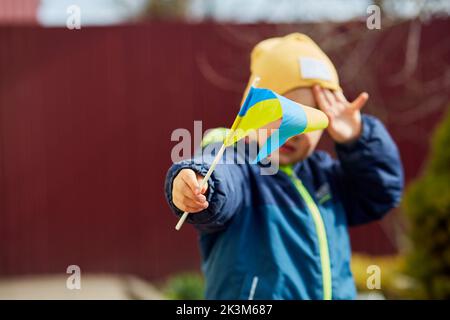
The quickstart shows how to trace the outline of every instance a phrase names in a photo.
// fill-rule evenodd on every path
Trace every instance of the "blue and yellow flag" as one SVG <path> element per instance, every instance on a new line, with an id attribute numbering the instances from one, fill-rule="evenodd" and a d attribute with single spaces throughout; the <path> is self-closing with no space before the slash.
<path id="1" fill-rule="evenodd" d="M 265 158 L 282 145 L 291 137 L 295 135 L 325 128 L 328 126 L 328 118 L 324 113 L 317 109 L 299 104 L 267 89 L 251 87 L 247 96 L 229 132 L 224 141 L 225 146 L 229 146 L 233 144 L 246 136 L 252 131 L 257 130 L 275 124 L 276 134 L 271 134 L 261 148 L 254 162 L 255 163 Z"/>

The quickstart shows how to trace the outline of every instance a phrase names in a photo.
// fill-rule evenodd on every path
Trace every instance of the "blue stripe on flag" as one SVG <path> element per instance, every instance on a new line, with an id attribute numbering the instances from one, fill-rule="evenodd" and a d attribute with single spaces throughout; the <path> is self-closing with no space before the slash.
<path id="1" fill-rule="evenodd" d="M 250 87 L 250 89 L 245 101 L 240 110 L 238 116 L 243 117 L 247 112 L 250 108 L 259 102 L 265 100 L 277 98 L 277 95 L 270 90 L 266 89 Z"/>

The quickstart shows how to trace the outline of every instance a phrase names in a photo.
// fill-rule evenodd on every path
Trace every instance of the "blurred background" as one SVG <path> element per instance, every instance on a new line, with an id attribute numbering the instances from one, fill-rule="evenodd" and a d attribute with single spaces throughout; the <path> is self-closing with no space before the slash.
<path id="1" fill-rule="evenodd" d="M 360 91 L 368 91 L 371 97 L 365 111 L 383 120 L 399 147 L 405 168 L 407 188 L 402 205 L 380 222 L 352 229 L 351 237 L 354 254 L 352 265 L 361 299 L 450 299 L 450 117 L 447 110 L 450 103 L 450 2 L 445 0 L 278 0 L 0 0 L 0 299 L 34 298 L 47 299 L 134 299 L 201 298 L 203 285 L 195 230 L 188 226 L 175 233 L 176 219 L 167 206 L 163 192 L 165 173 L 171 164 L 170 153 L 175 143 L 170 140 L 173 129 L 185 128 L 193 132 L 193 120 L 203 120 L 203 130 L 220 126 L 229 126 L 234 118 L 249 75 L 249 54 L 255 44 L 265 38 L 295 32 L 307 33 L 320 45 L 336 65 L 345 94 L 352 100 Z M 381 290 L 369 290 L 366 285 L 367 267 L 376 264 L 382 269 Z M 68 290 L 66 284 L 70 264 L 81 268 L 81 290 Z M 380 10 L 381 24 L 379 29 L 369 29 L 366 23 L 372 12 L 367 8 L 376 4 Z M 326 136 L 320 147 L 333 153 L 333 142 Z"/>

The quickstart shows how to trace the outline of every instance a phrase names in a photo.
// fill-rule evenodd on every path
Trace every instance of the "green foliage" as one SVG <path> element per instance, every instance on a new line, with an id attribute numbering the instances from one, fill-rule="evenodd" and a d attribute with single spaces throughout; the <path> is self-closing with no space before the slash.
<path id="1" fill-rule="evenodd" d="M 199 300 L 204 299 L 204 280 L 201 274 L 193 272 L 186 272 L 174 276 L 169 279 L 166 284 L 163 290 L 166 295 L 169 299 L 180 300 Z"/>
<path id="2" fill-rule="evenodd" d="M 437 299 L 450 299 L 450 147 L 450 112 L 447 112 L 446 116 L 435 132 L 432 139 L 432 147 L 429 159 L 423 175 L 410 185 L 406 193 L 403 207 L 410 224 L 410 240 L 412 245 L 407 260 L 407 272 L 416 279 L 421 286 L 423 294 L 420 298 Z"/>

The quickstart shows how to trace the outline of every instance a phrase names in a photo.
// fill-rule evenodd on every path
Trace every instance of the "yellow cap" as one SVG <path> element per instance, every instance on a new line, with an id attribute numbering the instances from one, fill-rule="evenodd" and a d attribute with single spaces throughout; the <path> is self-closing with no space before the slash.
<path id="1" fill-rule="evenodd" d="M 306 87 L 311 87 L 316 84 L 332 90 L 340 90 L 338 76 L 335 67 L 327 56 L 313 40 L 304 34 L 298 33 L 293 33 L 283 37 L 269 38 L 257 44 L 252 51 L 251 56 L 251 75 L 247 89 L 253 82 L 255 78 L 259 78 L 258 87 L 272 90 L 279 94 L 284 94 L 289 91 L 297 88 Z"/>

